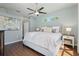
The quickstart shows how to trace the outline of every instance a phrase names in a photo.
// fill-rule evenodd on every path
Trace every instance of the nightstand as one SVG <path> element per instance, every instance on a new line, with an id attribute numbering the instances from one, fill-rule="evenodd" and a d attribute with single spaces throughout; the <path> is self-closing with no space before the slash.
<path id="1" fill-rule="evenodd" d="M 63 44 L 64 48 L 63 51 L 61 55 L 65 54 L 63 53 L 65 52 L 70 55 L 73 56 L 74 54 L 74 39 L 75 39 L 74 35 L 63 35 Z M 67 49 L 65 45 L 69 45 L 72 46 L 73 51 L 72 49 L 73 54 L 68 51 L 71 51 L 69 46 L 69 49 L 68 47 Z"/>
<path id="2" fill-rule="evenodd" d="M 71 45 L 74 49 L 74 37 L 75 39 L 74 35 L 63 35 L 64 43 L 64 44 L 69 45 Z"/>

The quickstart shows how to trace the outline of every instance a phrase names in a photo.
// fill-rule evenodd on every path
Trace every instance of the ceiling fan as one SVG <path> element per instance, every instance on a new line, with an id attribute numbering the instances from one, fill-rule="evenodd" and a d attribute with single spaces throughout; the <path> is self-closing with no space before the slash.
<path id="1" fill-rule="evenodd" d="M 30 15 L 33 14 L 34 14 L 38 16 L 40 15 L 38 14 L 48 14 L 45 12 L 40 11 L 44 9 L 44 7 L 42 7 L 38 9 L 37 8 L 37 3 L 36 5 L 36 10 L 30 9 L 32 8 L 26 8 L 31 11 L 33 12 L 28 14 Z"/>

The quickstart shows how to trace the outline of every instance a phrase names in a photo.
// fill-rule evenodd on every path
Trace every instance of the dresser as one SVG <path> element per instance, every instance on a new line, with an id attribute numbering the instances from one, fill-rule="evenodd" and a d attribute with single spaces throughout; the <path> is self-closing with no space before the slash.
<path id="1" fill-rule="evenodd" d="M 4 54 L 4 30 L 0 30 L 0 56 L 3 56 Z"/>

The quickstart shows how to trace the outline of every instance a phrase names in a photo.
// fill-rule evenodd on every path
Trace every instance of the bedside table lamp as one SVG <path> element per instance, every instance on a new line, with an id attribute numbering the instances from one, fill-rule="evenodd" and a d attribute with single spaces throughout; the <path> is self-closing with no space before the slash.
<path id="1" fill-rule="evenodd" d="M 36 28 L 36 31 L 40 31 L 40 28 Z"/>
<path id="2" fill-rule="evenodd" d="M 70 35 L 70 33 L 72 29 L 71 27 L 67 27 L 66 30 L 68 35 Z"/>

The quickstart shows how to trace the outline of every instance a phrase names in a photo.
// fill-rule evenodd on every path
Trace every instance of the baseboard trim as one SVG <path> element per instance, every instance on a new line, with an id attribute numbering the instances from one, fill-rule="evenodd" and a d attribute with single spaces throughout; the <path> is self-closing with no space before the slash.
<path id="1" fill-rule="evenodd" d="M 77 46 L 77 51 L 79 55 L 79 50 Z"/>
<path id="2" fill-rule="evenodd" d="M 18 41 L 8 42 L 4 44 L 6 45 L 10 44 L 15 43 L 23 40 L 16 40 Z"/>

